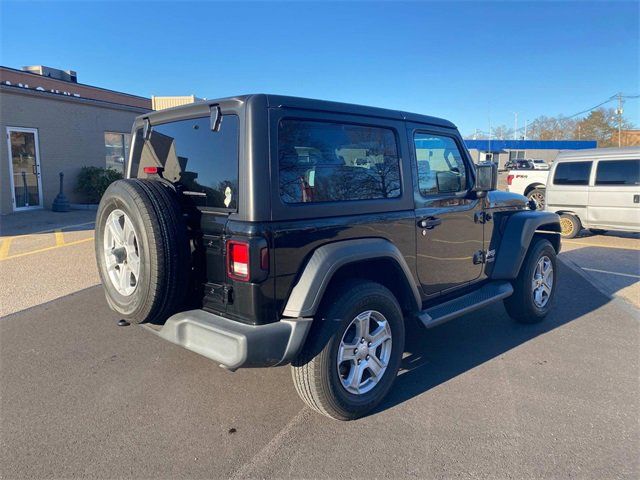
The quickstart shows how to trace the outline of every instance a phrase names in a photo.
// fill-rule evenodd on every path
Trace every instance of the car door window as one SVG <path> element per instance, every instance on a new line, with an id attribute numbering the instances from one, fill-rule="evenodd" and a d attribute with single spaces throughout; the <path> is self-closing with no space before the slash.
<path id="1" fill-rule="evenodd" d="M 464 191 L 467 187 L 467 174 L 463 158 L 454 138 L 435 134 L 415 133 L 414 140 L 418 172 L 418 181 L 420 193 L 425 196 L 443 194 L 447 194 Z"/>

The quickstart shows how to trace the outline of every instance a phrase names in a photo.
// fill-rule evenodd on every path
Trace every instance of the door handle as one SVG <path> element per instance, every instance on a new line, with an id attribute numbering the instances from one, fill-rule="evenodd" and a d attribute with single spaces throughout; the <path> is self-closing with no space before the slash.
<path id="1" fill-rule="evenodd" d="M 636 194 L 633 197 L 633 202 L 636 203 L 640 203 L 640 195 Z"/>
<path id="2" fill-rule="evenodd" d="M 442 223 L 442 221 L 440 218 L 430 217 L 429 218 L 423 219 L 422 219 L 418 222 L 418 226 L 425 229 L 432 229 Z"/>

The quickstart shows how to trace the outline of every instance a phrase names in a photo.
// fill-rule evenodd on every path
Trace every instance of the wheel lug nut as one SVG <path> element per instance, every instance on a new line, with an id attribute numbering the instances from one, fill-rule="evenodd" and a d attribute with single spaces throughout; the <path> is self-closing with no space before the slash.
<path id="1" fill-rule="evenodd" d="M 358 358 L 357 364 L 360 365 L 361 364 L 361 360 L 359 359 Z"/>
<path id="2" fill-rule="evenodd" d="M 358 349 L 356 347 L 354 350 L 354 354 L 357 354 L 358 353 Z"/>
<path id="3" fill-rule="evenodd" d="M 368 342 L 368 345 L 366 346 L 371 347 L 371 342 Z"/>
<path id="4" fill-rule="evenodd" d="M 364 343 L 365 341 L 364 337 L 361 338 L 361 343 Z"/>
<path id="5" fill-rule="evenodd" d="M 370 358 L 370 357 L 368 354 L 366 357 L 366 360 L 369 360 Z"/>

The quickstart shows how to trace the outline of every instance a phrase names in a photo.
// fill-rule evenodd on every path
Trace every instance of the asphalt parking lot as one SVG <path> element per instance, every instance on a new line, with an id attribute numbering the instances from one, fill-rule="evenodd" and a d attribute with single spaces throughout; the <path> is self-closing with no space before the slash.
<path id="1" fill-rule="evenodd" d="M 65 213 L 56 213 L 48 211 L 39 211 L 27 212 L 4 217 L 0 221 L 0 276 L 11 281 L 0 282 L 0 317 L 36 305 L 62 297 L 92 285 L 97 285 L 99 281 L 94 257 L 93 234 L 95 211 L 86 211 L 81 210 Z"/>
<path id="2" fill-rule="evenodd" d="M 3 317 L 0 321 L 0 380 L 2 400 L 0 448 L 1 478 L 300 478 L 476 478 L 640 478 L 640 326 L 638 294 L 640 237 L 630 235 L 585 236 L 564 242 L 556 307 L 543 324 L 528 326 L 516 325 L 498 304 L 426 332 L 410 334 L 402 370 L 390 396 L 374 414 L 354 422 L 340 423 L 312 413 L 297 399 L 287 367 L 227 373 L 205 358 L 165 342 L 138 326 L 116 327 L 118 317 L 107 308 L 95 271 L 92 241 L 93 233 L 89 224 L 72 227 L 49 225 L 34 239 L 19 231 L 2 233 L 0 273 L 4 279 L 0 293 Z M 55 281 L 64 267 L 70 282 L 57 289 Z"/>

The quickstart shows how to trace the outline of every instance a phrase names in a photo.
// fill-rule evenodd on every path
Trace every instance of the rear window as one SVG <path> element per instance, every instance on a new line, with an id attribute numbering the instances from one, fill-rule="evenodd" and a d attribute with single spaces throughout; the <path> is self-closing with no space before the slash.
<path id="1" fill-rule="evenodd" d="M 238 187 L 238 166 L 239 120 L 236 115 L 226 115 L 222 117 L 219 131 L 215 132 L 211 130 L 210 117 L 184 120 L 153 126 L 148 140 L 144 141 L 142 128 L 137 131 L 131 162 L 131 177 L 145 177 L 143 169 L 148 166 L 159 166 L 164 168 L 163 174 L 164 178 L 182 187 L 183 193 L 191 198 L 196 206 L 237 211 Z"/>
<path id="2" fill-rule="evenodd" d="M 628 185 L 633 186 L 640 185 L 640 160 L 629 160 L 599 161 L 597 167 L 595 184 L 600 186 L 605 185 Z"/>
<path id="3" fill-rule="evenodd" d="M 554 184 L 559 185 L 588 185 L 592 162 L 562 162 L 557 165 L 554 177 Z"/>
<path id="4" fill-rule="evenodd" d="M 401 193 L 399 157 L 395 133 L 390 129 L 359 125 L 313 121 L 293 120 L 284 120 L 279 123 L 278 140 L 278 151 L 280 196 L 285 203 L 293 204 L 300 203 L 378 199 L 399 197 Z"/>

